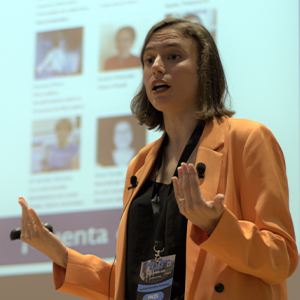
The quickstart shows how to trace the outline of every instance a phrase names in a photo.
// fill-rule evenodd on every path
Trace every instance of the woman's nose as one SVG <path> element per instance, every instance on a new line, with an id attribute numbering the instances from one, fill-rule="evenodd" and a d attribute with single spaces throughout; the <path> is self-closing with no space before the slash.
<path id="1" fill-rule="evenodd" d="M 159 56 L 158 55 L 155 59 L 153 64 L 152 65 L 152 72 L 154 75 L 158 73 L 164 74 L 165 72 L 165 68 L 162 58 Z"/>

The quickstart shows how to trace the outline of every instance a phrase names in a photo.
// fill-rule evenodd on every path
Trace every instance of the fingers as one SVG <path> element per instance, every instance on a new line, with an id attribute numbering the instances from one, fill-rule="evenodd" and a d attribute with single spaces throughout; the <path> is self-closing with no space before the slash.
<path id="1" fill-rule="evenodd" d="M 179 207 L 181 211 L 181 212 L 185 212 L 187 208 L 191 207 L 192 202 L 191 204 L 192 199 L 190 181 L 190 176 L 187 167 L 187 165 L 182 163 L 180 168 L 178 168 L 179 186 Z"/>
<path id="2" fill-rule="evenodd" d="M 172 179 L 174 191 L 175 197 L 178 203 L 179 199 L 179 194 L 180 196 L 179 191 L 179 183 L 178 178 L 174 176 Z"/>
<path id="3" fill-rule="evenodd" d="M 223 203 L 224 201 L 224 194 L 219 194 L 214 197 L 213 201 L 205 201 L 202 196 L 199 184 L 199 179 L 194 165 L 190 164 L 182 163 L 178 170 L 178 177 L 173 177 L 174 192 L 177 202 L 180 213 L 184 215 L 187 219 L 207 233 L 211 234 L 217 225 L 222 214 L 225 208 Z"/>
<path id="4" fill-rule="evenodd" d="M 30 208 L 29 207 L 28 211 L 35 229 L 41 233 L 44 229 L 44 227 L 39 217 L 35 211 L 34 209 Z"/>
<path id="5" fill-rule="evenodd" d="M 19 197 L 18 203 L 19 203 L 22 208 L 22 214 L 26 215 L 26 214 L 28 207 L 27 203 L 23 197 Z"/>
<path id="6" fill-rule="evenodd" d="M 175 175 L 172 179 L 173 184 L 174 192 L 175 197 L 178 204 L 178 205 L 185 200 L 184 195 L 183 189 L 182 186 L 182 168 L 180 167 L 178 167 L 178 177 L 175 177 Z"/>
<path id="7" fill-rule="evenodd" d="M 178 184 L 174 185 L 174 191 L 177 198 L 178 198 L 180 207 L 185 208 L 190 208 L 196 204 L 201 204 L 203 201 L 201 193 L 199 186 L 199 181 L 197 173 L 195 168 L 193 164 L 186 165 L 188 164 L 182 163 L 178 170 Z"/>
<path id="8" fill-rule="evenodd" d="M 224 200 L 225 196 L 222 194 L 218 194 L 214 197 L 213 201 L 215 210 L 218 213 L 222 213 L 224 210 Z"/>
<path id="9" fill-rule="evenodd" d="M 42 230 L 43 225 L 42 224 L 39 218 L 36 213 L 32 208 L 28 208 L 28 207 L 27 203 L 23 197 L 19 197 L 19 198 L 18 202 L 22 208 L 21 231 L 21 239 L 23 240 L 27 240 L 33 237 L 36 232 Z"/>
<path id="10" fill-rule="evenodd" d="M 32 221 L 29 215 L 28 211 L 28 207 L 27 203 L 23 197 L 19 197 L 19 201 L 18 201 L 22 208 L 22 212 L 21 227 L 21 239 L 28 238 L 30 234 L 30 228 L 28 228 L 32 225 Z"/>
<path id="11" fill-rule="evenodd" d="M 199 204 L 203 202 L 203 197 L 202 199 L 201 191 L 199 187 L 199 180 L 197 172 L 195 167 L 192 163 L 185 167 L 187 167 L 189 173 L 190 187 L 191 198 L 196 200 L 195 201 Z"/>

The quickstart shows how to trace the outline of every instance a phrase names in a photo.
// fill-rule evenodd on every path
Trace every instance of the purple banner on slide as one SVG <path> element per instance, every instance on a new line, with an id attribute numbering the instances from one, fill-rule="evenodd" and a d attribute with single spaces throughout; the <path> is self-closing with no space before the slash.
<path id="1" fill-rule="evenodd" d="M 42 222 L 49 222 L 53 227 L 54 233 L 62 240 L 65 245 L 84 254 L 93 254 L 105 258 L 110 258 L 115 256 L 116 244 L 116 237 L 121 214 L 121 210 L 115 210 L 99 211 L 50 215 L 45 215 L 41 216 Z M 0 265 L 7 265 L 22 264 L 42 262 L 46 262 L 50 259 L 27 244 L 19 240 L 10 241 L 10 231 L 14 228 L 20 226 L 20 218 L 9 218 L 7 219 L 0 219 L 0 238 L 1 242 L 0 261 Z"/>

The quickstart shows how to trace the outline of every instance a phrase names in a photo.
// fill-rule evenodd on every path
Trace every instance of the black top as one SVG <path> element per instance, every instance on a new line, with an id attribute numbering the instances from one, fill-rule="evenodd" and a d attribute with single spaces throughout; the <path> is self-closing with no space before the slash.
<path id="1" fill-rule="evenodd" d="M 136 300 L 137 288 L 139 277 L 141 262 L 155 258 L 155 253 L 153 249 L 154 243 L 154 229 L 153 212 L 151 202 L 153 187 L 154 182 L 148 179 L 137 194 L 129 209 L 127 226 L 126 275 L 125 296 L 126 300 Z M 171 300 L 184 299 L 185 281 L 185 267 L 186 245 L 186 239 L 187 219 L 179 212 L 173 190 L 168 197 L 170 189 L 170 185 L 162 184 L 158 184 L 158 195 L 163 204 L 167 200 L 167 206 L 165 232 L 165 249 L 161 256 L 176 254 Z"/>

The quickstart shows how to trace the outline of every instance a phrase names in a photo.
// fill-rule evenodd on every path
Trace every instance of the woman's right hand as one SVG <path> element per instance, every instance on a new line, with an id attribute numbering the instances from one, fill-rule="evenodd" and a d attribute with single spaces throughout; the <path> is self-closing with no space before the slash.
<path id="1" fill-rule="evenodd" d="M 27 243 L 38 250 L 46 255 L 55 263 L 64 268 L 67 266 L 68 254 L 66 246 L 52 233 L 48 229 L 44 227 L 40 219 L 36 213 L 32 208 L 28 208 L 27 203 L 23 197 L 19 197 L 19 201 L 18 201 L 22 208 L 21 238 L 22 241 Z"/>

